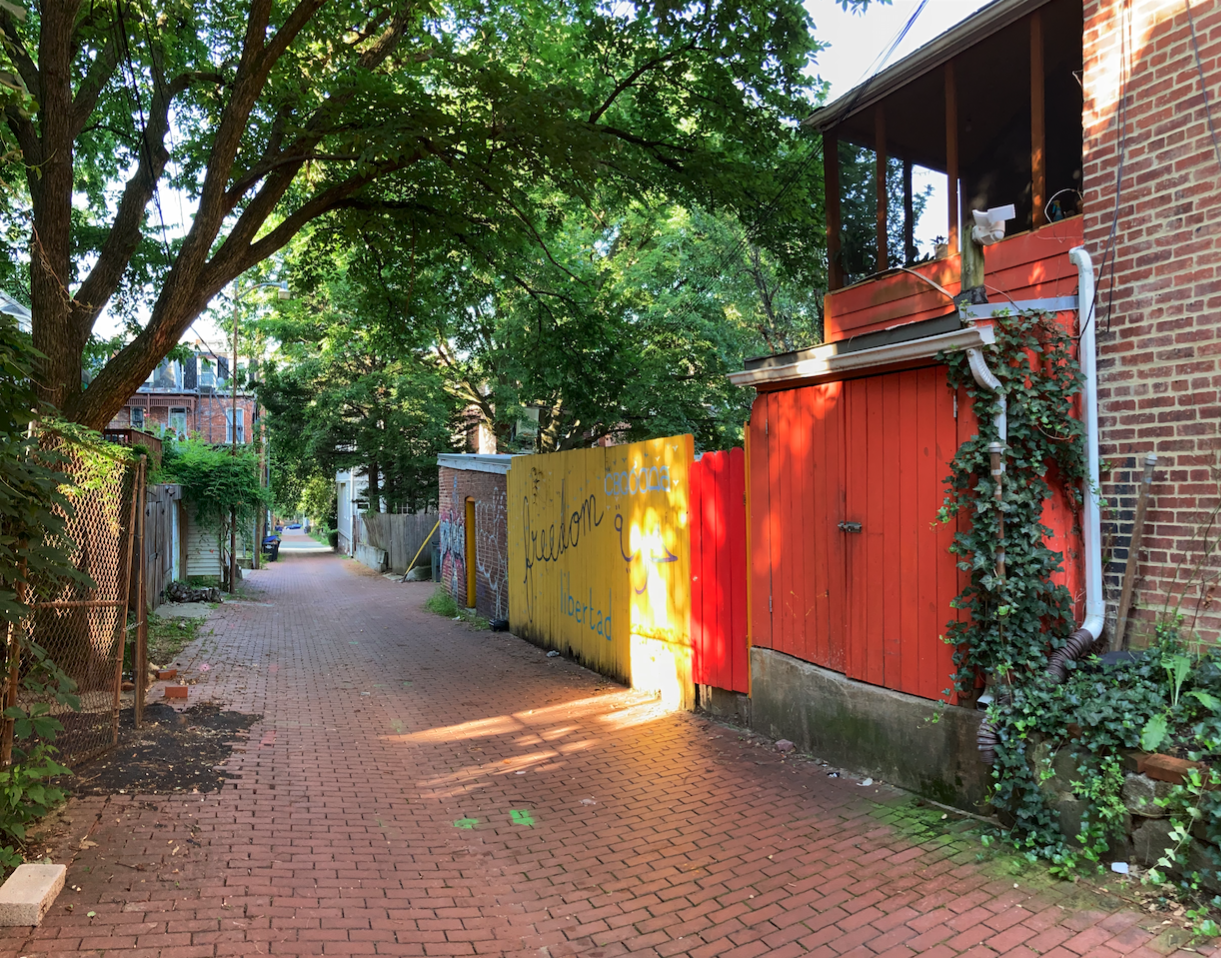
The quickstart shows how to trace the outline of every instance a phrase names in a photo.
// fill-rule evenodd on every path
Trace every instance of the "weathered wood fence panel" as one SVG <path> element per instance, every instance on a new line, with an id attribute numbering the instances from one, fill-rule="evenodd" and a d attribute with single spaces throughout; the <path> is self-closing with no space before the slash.
<path id="1" fill-rule="evenodd" d="M 165 591 L 172 581 L 185 577 L 181 564 L 181 544 L 184 531 L 181 527 L 181 488 L 177 483 L 146 486 L 144 501 L 143 542 L 138 544 L 132 559 L 133 567 L 130 579 L 130 608 L 137 608 L 137 567 L 139 562 L 144 561 L 145 593 L 149 613 L 155 611 L 164 601 Z"/>
<path id="2" fill-rule="evenodd" d="M 413 514 L 377 513 L 366 513 L 361 517 L 365 543 L 387 552 L 389 571 L 402 574 L 407 570 L 407 565 L 436 525 L 438 516 L 435 511 Z M 418 556 L 417 564 L 431 564 L 433 550 L 437 543 L 437 537 L 433 535 Z"/>

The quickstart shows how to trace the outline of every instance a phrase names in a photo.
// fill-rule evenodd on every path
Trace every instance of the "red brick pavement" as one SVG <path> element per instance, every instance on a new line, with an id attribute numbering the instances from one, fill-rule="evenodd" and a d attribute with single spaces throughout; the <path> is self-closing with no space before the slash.
<path id="1" fill-rule="evenodd" d="M 693 958 L 811 955 L 822 958 L 1155 956 L 1172 950 L 1131 911 L 1086 910 L 1069 885 L 1031 887 L 979 865 L 969 840 L 894 826 L 900 794 L 829 777 L 815 764 L 785 762 L 727 729 L 689 715 L 664 713 L 651 702 L 510 636 L 474 631 L 421 610 L 432 585 L 391 583 L 337 557 L 281 553 L 283 560 L 252 580 L 253 600 L 225 605 L 212 617 L 215 632 L 188 651 L 193 701 L 213 700 L 264 716 L 229 762 L 233 783 L 216 793 L 81 799 L 71 813 L 97 821 L 69 870 L 69 886 L 39 929 L 5 929 L 0 956 L 120 954 L 134 958 L 216 958 L 240 955 L 501 955 L 537 958 L 689 955 Z"/>

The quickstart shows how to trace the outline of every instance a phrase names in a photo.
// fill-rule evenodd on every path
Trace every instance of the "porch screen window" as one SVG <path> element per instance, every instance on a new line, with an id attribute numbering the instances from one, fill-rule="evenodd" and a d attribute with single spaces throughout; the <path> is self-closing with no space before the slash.
<path id="1" fill-rule="evenodd" d="M 234 443 L 234 409 L 227 409 L 225 412 L 226 426 L 226 436 L 225 441 L 228 443 Z M 236 443 L 245 443 L 244 432 L 244 409 L 240 408 L 236 410 Z"/>
<path id="2" fill-rule="evenodd" d="M 140 407 L 133 407 L 131 410 L 131 427 L 137 429 L 143 429 L 145 424 L 145 410 Z"/>
<path id="3" fill-rule="evenodd" d="M 168 419 L 168 429 L 179 439 L 185 439 L 187 434 L 187 409 L 180 407 L 171 407 Z"/>

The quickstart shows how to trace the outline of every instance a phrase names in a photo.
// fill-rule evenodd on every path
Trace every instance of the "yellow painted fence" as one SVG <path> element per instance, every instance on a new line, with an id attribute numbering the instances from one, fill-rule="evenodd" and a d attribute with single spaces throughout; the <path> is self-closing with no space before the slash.
<path id="1" fill-rule="evenodd" d="M 508 474 L 509 602 L 511 631 L 545 647 L 558 649 L 593 669 L 642 689 L 656 691 L 668 704 L 692 707 L 692 651 L 689 630 L 690 560 L 688 517 L 690 466 L 693 460 L 693 437 L 686 435 L 617 446 L 514 458 Z"/>

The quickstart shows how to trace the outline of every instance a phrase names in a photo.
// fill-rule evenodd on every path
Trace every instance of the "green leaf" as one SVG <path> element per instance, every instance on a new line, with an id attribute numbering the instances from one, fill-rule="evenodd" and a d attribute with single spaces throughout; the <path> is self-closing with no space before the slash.
<path id="1" fill-rule="evenodd" d="M 1159 749 L 1167 734 L 1167 716 L 1163 713 L 1154 716 L 1148 721 L 1142 730 L 1140 738 L 1141 748 L 1149 752 L 1155 752 Z"/>

